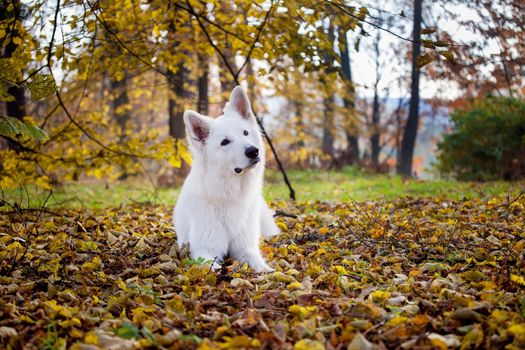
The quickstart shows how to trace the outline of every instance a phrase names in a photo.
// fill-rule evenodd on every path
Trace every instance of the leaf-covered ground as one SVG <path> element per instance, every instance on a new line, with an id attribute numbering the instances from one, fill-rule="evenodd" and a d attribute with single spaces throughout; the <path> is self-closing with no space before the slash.
<path id="1" fill-rule="evenodd" d="M 53 212 L 18 212 L 0 215 L 0 348 L 37 349 L 123 349 L 144 348 L 189 349 L 259 348 L 276 349 L 363 349 L 400 348 L 404 349 L 489 348 L 525 349 L 525 271 L 524 252 L 525 198 L 500 198 L 487 200 L 403 199 L 386 202 L 337 203 L 273 203 L 278 208 L 299 217 L 278 219 L 283 234 L 264 244 L 261 249 L 277 272 L 257 275 L 245 266 L 230 261 L 218 274 L 173 247 L 175 235 L 171 228 L 171 207 L 140 205 L 109 209 L 63 209 L 53 208 Z"/>

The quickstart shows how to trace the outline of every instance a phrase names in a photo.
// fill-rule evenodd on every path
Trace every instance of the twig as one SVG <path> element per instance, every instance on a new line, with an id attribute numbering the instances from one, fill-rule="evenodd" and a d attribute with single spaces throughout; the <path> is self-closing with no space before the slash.
<path id="1" fill-rule="evenodd" d="M 191 12 L 191 9 L 189 9 L 175 2 L 174 6 L 178 8 L 186 11 L 196 16 L 198 16 L 204 20 L 211 25 L 222 31 L 227 34 L 231 35 L 242 42 L 246 44 L 250 43 L 239 35 L 225 28 L 213 21 L 212 21 L 204 15 Z"/>
<path id="2" fill-rule="evenodd" d="M 54 16 L 54 20 L 52 33 L 49 46 L 48 47 L 47 60 L 48 66 L 50 66 L 52 53 L 53 53 L 53 47 L 56 30 L 58 26 L 58 16 L 60 8 L 60 0 L 57 0 L 55 12 Z"/>
<path id="3" fill-rule="evenodd" d="M 273 10 L 274 4 L 273 0 L 270 7 L 270 8 L 266 13 L 265 17 L 263 21 L 259 27 L 255 38 L 248 52 L 245 60 L 239 69 L 234 77 L 237 82 L 237 80 L 239 75 L 250 59 L 253 51 L 255 47 L 259 40 L 261 34 Z"/>
<path id="4" fill-rule="evenodd" d="M 279 210 L 276 210 L 273 216 L 275 217 L 279 217 L 279 216 L 283 217 L 287 217 L 296 219 L 298 216 L 294 214 L 287 213 L 283 211 Z"/>
<path id="5" fill-rule="evenodd" d="M 336 3 L 332 1 L 328 0 L 323 0 L 324 2 L 329 4 L 335 7 L 345 14 L 359 21 L 370 25 L 380 30 L 382 30 L 402 40 L 414 43 L 414 40 L 409 38 L 404 37 L 388 29 L 362 18 L 349 11 L 346 9 L 346 5 L 340 3 Z"/>

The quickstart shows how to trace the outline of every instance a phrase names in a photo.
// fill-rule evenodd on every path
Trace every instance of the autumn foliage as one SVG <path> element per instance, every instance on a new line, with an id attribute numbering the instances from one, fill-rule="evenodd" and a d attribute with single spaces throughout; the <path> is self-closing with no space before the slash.
<path id="1" fill-rule="evenodd" d="M 0 235 L 0 343 L 5 348 L 87 349 L 104 348 L 127 349 L 140 348 L 201 349 L 238 348 L 329 349 L 345 347 L 352 349 L 395 348 L 500 348 L 517 349 L 525 347 L 525 262 L 523 257 L 525 202 L 522 196 L 454 201 L 445 198 L 396 200 L 389 202 L 368 202 L 275 204 L 298 217 L 277 219 L 283 234 L 264 244 L 262 249 L 269 262 L 278 271 L 268 274 L 255 274 L 246 266 L 230 261 L 217 274 L 201 262 L 189 258 L 187 251 L 175 248 L 169 208 L 139 206 L 105 210 L 63 210 L 61 214 L 21 212 L 1 215 L 2 226 L 12 228 L 12 233 Z"/>

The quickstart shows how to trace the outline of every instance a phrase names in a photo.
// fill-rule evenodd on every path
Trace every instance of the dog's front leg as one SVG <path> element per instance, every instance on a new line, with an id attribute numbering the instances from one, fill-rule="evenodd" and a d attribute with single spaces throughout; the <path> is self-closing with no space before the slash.
<path id="1" fill-rule="evenodd" d="M 211 250 L 205 249 L 192 250 L 190 245 L 190 247 L 191 255 L 192 259 L 196 260 L 200 259 L 204 259 L 204 263 L 211 265 L 212 270 L 219 270 L 221 267 L 220 262 L 222 262 L 222 258 L 219 254 L 215 253 Z"/>
<path id="2" fill-rule="evenodd" d="M 200 258 L 203 259 L 207 263 L 211 264 L 211 266 L 215 271 L 221 267 L 219 263 L 221 262 L 227 251 L 227 242 L 220 233 L 212 234 L 213 230 L 206 230 L 202 229 L 197 232 L 190 232 L 190 254 L 192 258 L 196 260 Z"/>
<path id="3" fill-rule="evenodd" d="M 244 247 L 232 251 L 231 253 L 233 257 L 242 263 L 247 263 L 254 271 L 259 273 L 266 272 L 271 272 L 275 270 L 268 265 L 267 265 L 263 258 L 261 253 L 258 247 Z"/>

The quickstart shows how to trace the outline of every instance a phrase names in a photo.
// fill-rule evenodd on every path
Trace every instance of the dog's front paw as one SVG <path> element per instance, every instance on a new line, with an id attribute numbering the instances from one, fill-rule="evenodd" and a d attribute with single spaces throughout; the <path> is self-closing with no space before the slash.
<path id="1" fill-rule="evenodd" d="M 210 269 L 216 272 L 217 271 L 219 271 L 222 267 L 223 266 L 217 263 L 218 262 L 213 261 L 210 266 Z"/>
<path id="2" fill-rule="evenodd" d="M 258 273 L 268 273 L 276 271 L 270 266 L 265 263 L 255 266 L 252 266 L 253 270 Z"/>

